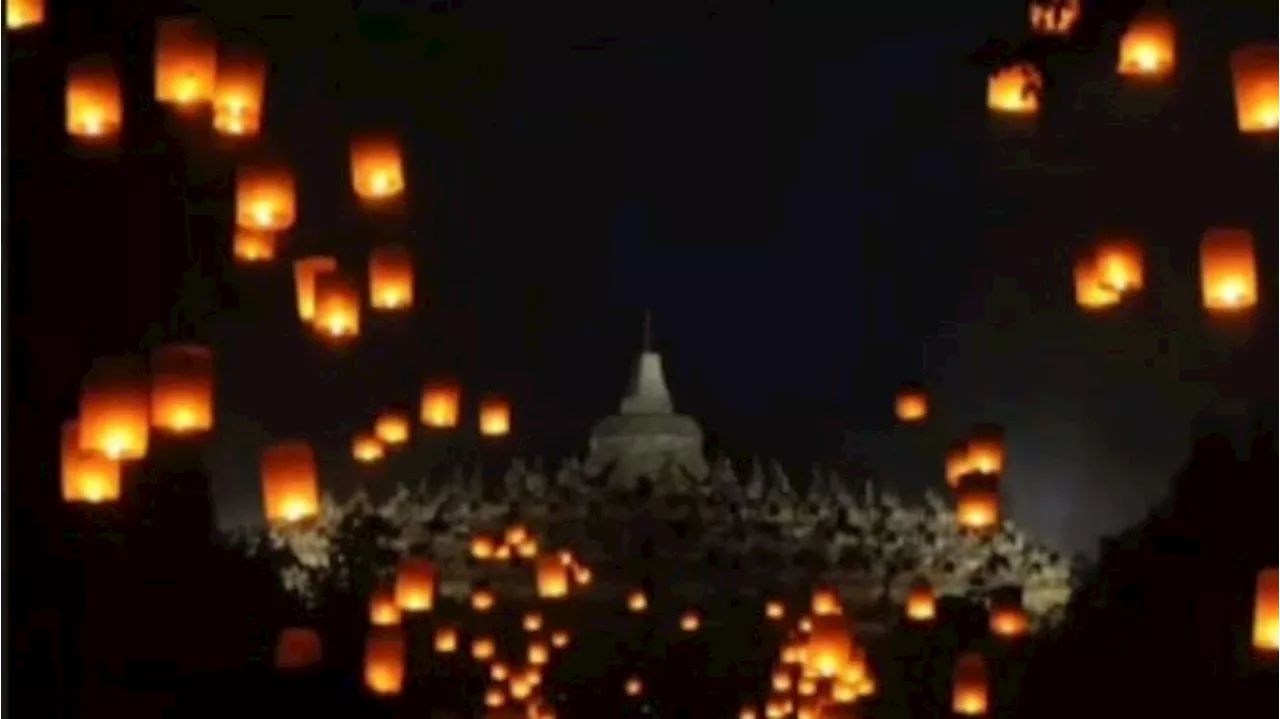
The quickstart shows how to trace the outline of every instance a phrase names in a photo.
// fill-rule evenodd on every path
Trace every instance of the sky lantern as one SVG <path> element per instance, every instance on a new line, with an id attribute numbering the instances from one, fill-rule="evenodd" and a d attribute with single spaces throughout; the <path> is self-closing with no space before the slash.
<path id="1" fill-rule="evenodd" d="M 436 629 L 433 638 L 433 648 L 436 653 L 446 654 L 456 653 L 459 641 L 458 632 L 456 628 L 449 626 L 443 626 Z"/>
<path id="2" fill-rule="evenodd" d="M 1161 79 L 1171 74 L 1175 65 L 1175 29 L 1171 18 L 1157 14 L 1144 14 L 1134 19 L 1120 39 L 1118 72 L 1121 76 L 1144 79 Z"/>
<path id="3" fill-rule="evenodd" d="M 805 653 L 805 667 L 823 677 L 833 677 L 844 667 L 850 656 L 853 649 L 853 640 L 842 616 L 835 614 L 825 614 L 813 618 Z"/>
<path id="4" fill-rule="evenodd" d="M 541 630 L 543 626 L 543 618 L 541 614 L 537 612 L 527 612 L 522 619 L 522 628 L 527 632 L 537 632 Z"/>
<path id="5" fill-rule="evenodd" d="M 379 414 L 375 421 L 374 432 L 377 438 L 384 444 L 388 446 L 397 446 L 405 444 L 409 440 L 411 429 L 411 421 L 408 413 L 401 409 L 388 409 Z"/>
<path id="6" fill-rule="evenodd" d="M 486 587 L 481 586 L 473 588 L 470 597 L 471 608 L 478 613 L 486 613 L 492 610 L 497 601 L 493 591 Z"/>
<path id="7" fill-rule="evenodd" d="M 414 268 L 412 254 L 402 245 L 392 244 L 374 248 L 369 254 L 369 292 L 371 309 L 382 311 L 395 311 L 411 308 L 414 301 Z"/>
<path id="8" fill-rule="evenodd" d="M 526 657 L 529 664 L 533 666 L 543 666 L 548 662 L 550 655 L 549 647 L 542 641 L 535 640 L 530 642 L 527 648 Z"/>
<path id="9" fill-rule="evenodd" d="M 45 17 L 45 0 L 6 0 L 5 5 L 5 25 L 8 30 L 19 30 L 37 26 L 43 24 Z"/>
<path id="10" fill-rule="evenodd" d="M 369 633 L 366 640 L 364 659 L 364 678 L 366 686 L 376 695 L 385 696 L 393 696 L 401 694 L 405 677 L 406 651 L 406 640 L 401 630 L 397 628 L 377 628 Z"/>
<path id="11" fill-rule="evenodd" d="M 485 437 L 501 437 L 509 434 L 511 425 L 511 410 L 510 405 L 506 400 L 501 398 L 491 397 L 484 400 L 480 406 L 479 429 L 481 435 Z"/>
<path id="12" fill-rule="evenodd" d="M 1228 313 L 1253 308 L 1257 302 L 1257 282 L 1253 235 L 1250 230 L 1242 228 L 1211 228 L 1203 236 L 1200 249 L 1200 263 L 1202 299 L 1204 308 L 1212 312 Z"/>
<path id="13" fill-rule="evenodd" d="M 904 423 L 915 423 L 924 420 L 928 414 L 928 395 L 922 388 L 915 385 L 908 385 L 899 390 L 895 398 L 895 414 L 898 420 Z"/>
<path id="14" fill-rule="evenodd" d="M 233 256 L 238 264 L 258 264 L 268 262 L 275 258 L 277 246 L 275 235 L 270 232 L 243 228 L 236 228 L 233 235 Z"/>
<path id="15" fill-rule="evenodd" d="M 210 103 L 213 97 L 217 71 L 217 44 L 215 35 L 199 17 L 160 18 L 157 22 L 154 87 L 156 101 L 184 109 Z"/>
<path id="16" fill-rule="evenodd" d="M 451 382 L 429 382 L 424 386 L 421 397 L 420 414 L 420 421 L 429 428 L 442 429 L 457 428 L 460 412 L 461 389 Z"/>
<path id="17" fill-rule="evenodd" d="M 643 683 L 639 677 L 633 676 L 627 678 L 624 684 L 624 692 L 627 696 L 636 697 L 643 693 Z"/>
<path id="18" fill-rule="evenodd" d="M 61 487 L 63 500 L 68 503 L 102 503 L 118 501 L 121 493 L 121 469 L 119 463 L 97 450 L 85 450 L 80 448 L 80 433 L 78 421 L 72 420 L 63 424 L 61 430 Z"/>
<path id="19" fill-rule="evenodd" d="M 188 344 L 174 344 L 160 347 L 152 351 L 150 360 L 152 381 L 150 414 L 152 427 L 161 432 L 176 435 L 207 434 L 214 426 L 214 360 L 212 350 L 203 346 Z"/>
<path id="20" fill-rule="evenodd" d="M 1081 17 L 1081 0 L 1033 0 L 1028 6 L 1030 26 L 1035 33 L 1040 35 L 1057 36 L 1069 35 Z"/>
<path id="21" fill-rule="evenodd" d="M 833 587 L 816 587 L 813 591 L 811 599 L 811 611 L 814 616 L 837 615 L 842 614 L 842 607 L 839 595 Z"/>
<path id="22" fill-rule="evenodd" d="M 310 256 L 297 259 L 293 264 L 296 301 L 299 318 L 305 323 L 311 323 L 315 316 L 316 277 L 322 273 L 336 271 L 338 266 L 336 258 L 329 256 Z"/>
<path id="23" fill-rule="evenodd" d="M 1077 258 L 1073 270 L 1073 282 L 1076 305 L 1087 311 L 1095 311 L 1107 309 L 1118 305 L 1121 299 L 1120 293 L 1104 283 L 1096 257 L 1091 254 Z"/>
<path id="24" fill-rule="evenodd" d="M 1003 430 L 996 425 L 982 425 L 975 429 L 968 443 L 968 465 L 969 471 L 987 475 L 999 475 L 1004 471 L 1005 455 L 1005 440 Z"/>
<path id="25" fill-rule="evenodd" d="M 369 611 L 369 623 L 374 626 L 399 626 L 402 619 L 402 612 L 396 601 L 394 590 L 377 590 L 370 596 Z"/>
<path id="26" fill-rule="evenodd" d="M 991 634 L 1005 640 L 1018 639 L 1027 635 L 1030 630 L 1029 617 L 1023 605 L 1021 590 L 1016 588 L 1004 588 L 995 593 L 990 599 L 989 620 L 989 627 Z"/>
<path id="27" fill-rule="evenodd" d="M 538 596 L 545 599 L 560 598 L 567 596 L 569 589 L 569 568 L 556 555 L 542 555 L 535 561 L 536 585 Z"/>
<path id="28" fill-rule="evenodd" d="M 987 105 L 989 110 L 997 114 L 1012 116 L 1034 116 L 1039 110 L 1043 82 L 1039 69 L 1028 63 L 1021 63 L 998 69 L 989 76 L 987 90 Z"/>
<path id="29" fill-rule="evenodd" d="M 1118 237 L 1108 237 L 1100 240 L 1096 248 L 1094 258 L 1098 282 L 1106 289 L 1121 295 L 1141 290 L 1144 283 L 1144 252 L 1141 243 L 1133 239 Z"/>
<path id="30" fill-rule="evenodd" d="M 317 467 L 313 450 L 308 443 L 301 441 L 286 441 L 264 448 L 261 460 L 261 476 L 267 522 L 292 522 L 316 516 L 319 510 L 319 487 Z"/>
<path id="31" fill-rule="evenodd" d="M 138 357 L 125 356 L 96 359 L 82 383 L 79 420 L 80 436 L 79 442 L 82 449 L 98 451 L 115 460 L 134 460 L 146 457 L 149 437 L 151 389 L 144 362 Z"/>
<path id="32" fill-rule="evenodd" d="M 997 527 L 1000 521 L 1000 502 L 996 476 L 972 473 L 961 478 L 956 489 L 956 518 L 961 529 L 978 534 L 989 533 Z"/>
<path id="33" fill-rule="evenodd" d="M 405 612 L 425 612 L 433 609 L 436 590 L 437 576 L 435 565 L 429 559 L 408 557 L 402 560 L 397 569 L 394 590 L 396 604 Z"/>
<path id="34" fill-rule="evenodd" d="M 292 227 L 296 220 L 296 193 L 294 176 L 288 168 L 280 165 L 252 165 L 239 168 L 236 177 L 236 225 L 243 228 L 274 232 L 284 231 Z"/>
<path id="35" fill-rule="evenodd" d="M 565 630 L 557 630 L 551 633 L 552 646 L 559 649 L 562 649 L 568 646 L 571 638 L 569 632 Z"/>
<path id="36" fill-rule="evenodd" d="M 684 632 L 689 633 L 697 632 L 701 625 L 701 619 L 699 613 L 695 610 L 687 610 L 681 616 L 679 622 L 680 629 Z"/>
<path id="37" fill-rule="evenodd" d="M 981 654 L 969 652 L 960 656 L 957 660 L 953 677 L 952 712 L 961 716 L 982 716 L 987 713 L 989 704 L 989 689 L 986 663 Z"/>
<path id="38" fill-rule="evenodd" d="M 385 458 L 385 448 L 382 442 L 371 433 L 360 432 L 356 434 L 352 441 L 351 452 L 353 459 L 363 464 L 373 464 Z"/>
<path id="39" fill-rule="evenodd" d="M 331 340 L 344 340 L 358 337 L 360 330 L 361 298 L 355 281 L 345 273 L 337 270 L 323 271 L 316 275 L 314 287 L 315 306 L 314 310 L 313 327 L 318 334 Z"/>
<path id="40" fill-rule="evenodd" d="M 793 680 L 789 670 L 784 667 L 776 669 L 772 674 L 770 680 L 771 687 L 774 692 L 783 693 L 790 692 L 793 684 Z"/>
<path id="41" fill-rule="evenodd" d="M 1273 567 L 1260 571 L 1257 578 L 1252 633 L 1252 644 L 1255 649 L 1273 654 L 1280 648 L 1280 571 Z"/>
<path id="42" fill-rule="evenodd" d="M 265 59 L 261 54 L 240 48 L 225 51 L 219 55 L 213 94 L 213 128 L 218 134 L 229 137 L 255 137 L 260 133 L 263 113 L 267 67 Z"/>
<path id="43" fill-rule="evenodd" d="M 628 594 L 626 602 L 628 610 L 634 613 L 641 613 L 647 610 L 648 604 L 648 600 L 644 591 L 640 589 L 635 589 Z"/>
<path id="44" fill-rule="evenodd" d="M 1262 133 L 1276 133 L 1280 119 L 1280 49 L 1273 43 L 1246 46 L 1233 51 L 1230 58 L 1238 130 L 1243 134 Z"/>
<path id="45" fill-rule="evenodd" d="M 496 645 L 492 638 L 483 636 L 474 638 L 471 644 L 471 657 L 477 661 L 487 661 L 493 658 L 496 652 Z"/>
<path id="46" fill-rule="evenodd" d="M 961 477 L 969 473 L 969 451 L 967 442 L 956 441 L 950 444 L 946 450 L 944 462 L 944 471 L 947 484 L 952 488 L 956 487 Z"/>
<path id="47" fill-rule="evenodd" d="M 485 535 L 479 534 L 472 537 L 470 544 L 470 552 L 472 557 L 479 561 L 486 561 L 493 558 L 496 548 L 496 542 L 492 537 Z"/>
<path id="48" fill-rule="evenodd" d="M 770 600 L 766 602 L 764 612 L 766 618 L 774 621 L 778 621 L 786 617 L 786 608 L 784 603 L 778 600 Z"/>
<path id="49" fill-rule="evenodd" d="M 395 137 L 382 135 L 366 135 L 352 139 L 351 145 L 351 172 L 353 189 L 358 198 L 367 203 L 378 203 L 400 196 L 405 190 L 404 168 L 400 143 Z"/>
<path id="50" fill-rule="evenodd" d="M 919 578 L 912 583 L 908 591 L 905 603 L 905 613 L 908 620 L 914 623 L 931 622 L 936 616 L 936 595 L 930 583 L 925 578 Z"/>
<path id="51" fill-rule="evenodd" d="M 123 104 L 121 86 L 117 73 L 110 59 L 104 56 L 94 56 L 72 64 L 68 70 L 65 105 L 66 132 L 72 137 L 86 141 L 105 140 L 116 137 L 120 132 L 123 122 Z"/>
<path id="52" fill-rule="evenodd" d="M 288 627 L 281 630 L 277 642 L 274 660 L 275 668 L 283 670 L 304 670 L 315 666 L 321 663 L 323 645 L 319 634 L 315 629 L 307 627 Z"/>

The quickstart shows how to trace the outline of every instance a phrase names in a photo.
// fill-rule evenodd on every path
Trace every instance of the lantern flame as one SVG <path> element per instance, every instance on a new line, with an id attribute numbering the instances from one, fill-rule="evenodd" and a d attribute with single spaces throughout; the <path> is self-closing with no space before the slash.
<path id="1" fill-rule="evenodd" d="M 315 458 L 310 445 L 305 442 L 291 441 L 279 443 L 264 449 L 261 462 L 261 471 L 266 517 L 269 522 L 295 522 L 317 515 L 319 510 L 319 492 Z"/>
<path id="2" fill-rule="evenodd" d="M 155 97 L 158 102 L 185 107 L 208 103 L 212 100 L 217 72 L 217 50 L 215 38 L 200 19 L 195 17 L 161 18 L 157 24 L 155 59 Z"/>
<path id="3" fill-rule="evenodd" d="M 1172 21 L 1167 17 L 1156 15 L 1146 15 L 1135 19 L 1120 40 L 1120 46 L 1118 71 L 1120 75 L 1128 77 L 1157 79 L 1165 77 L 1173 71 L 1175 60 L 1175 31 Z"/>
<path id="4" fill-rule="evenodd" d="M 43 24 L 45 17 L 44 0 L 8 0 L 5 4 L 5 18 L 6 28 L 10 30 L 21 30 Z"/>
<path id="5" fill-rule="evenodd" d="M 123 108 L 120 84 L 114 68 L 109 59 L 100 56 L 85 59 L 74 64 L 69 68 L 66 89 L 66 130 L 69 136 L 90 140 L 107 138 L 118 134 L 123 122 Z"/>
<path id="6" fill-rule="evenodd" d="M 987 101 L 988 108 L 994 113 L 1013 115 L 1033 115 L 1038 113 L 1043 83 L 1039 70 L 1026 62 L 999 69 L 988 78 Z"/>
<path id="7" fill-rule="evenodd" d="M 296 203 L 294 176 L 287 168 L 275 166 L 251 166 L 242 168 L 237 172 L 236 205 L 236 224 L 242 228 L 264 231 L 277 232 L 289 229 L 295 223 Z"/>
<path id="8" fill-rule="evenodd" d="M 509 434 L 511 425 L 511 411 L 510 406 L 504 399 L 486 399 L 482 404 L 480 410 L 480 434 L 485 437 L 501 437 Z"/>
<path id="9" fill-rule="evenodd" d="M 455 385 L 444 383 L 430 383 L 424 386 L 421 400 L 420 419 L 423 424 L 430 428 L 451 429 L 458 425 L 460 410 L 461 391 Z"/>
<path id="10" fill-rule="evenodd" d="M 1275 44 L 1242 47 L 1230 55 L 1238 130 L 1242 133 L 1274 133 L 1280 124 L 1280 51 Z"/>
<path id="11" fill-rule="evenodd" d="M 61 439 L 61 483 L 63 500 L 67 502 L 81 502 L 96 504 L 119 500 L 121 491 L 121 468 L 117 461 L 96 450 L 85 450 L 80 448 L 80 431 L 78 421 L 72 420 L 63 424 Z"/>
<path id="12" fill-rule="evenodd" d="M 1215 228 L 1206 232 L 1201 242 L 1201 275 L 1202 301 L 1205 308 L 1212 312 L 1230 313 L 1253 308 L 1257 302 L 1257 281 L 1253 235 L 1249 230 L 1237 228 Z"/>

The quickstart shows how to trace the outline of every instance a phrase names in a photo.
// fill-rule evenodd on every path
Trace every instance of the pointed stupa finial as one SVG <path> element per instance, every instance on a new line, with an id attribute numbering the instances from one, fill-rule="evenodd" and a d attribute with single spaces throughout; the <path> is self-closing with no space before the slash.
<path id="1" fill-rule="evenodd" d="M 642 344 L 642 352 L 637 362 L 628 393 L 623 399 L 621 406 L 621 414 L 670 414 L 673 410 L 672 402 L 666 384 L 660 355 L 651 349 L 651 313 L 647 308 L 644 313 Z"/>
<path id="2" fill-rule="evenodd" d="M 646 308 L 644 312 L 643 321 L 642 348 L 642 352 L 647 353 L 651 352 L 651 311 Z"/>

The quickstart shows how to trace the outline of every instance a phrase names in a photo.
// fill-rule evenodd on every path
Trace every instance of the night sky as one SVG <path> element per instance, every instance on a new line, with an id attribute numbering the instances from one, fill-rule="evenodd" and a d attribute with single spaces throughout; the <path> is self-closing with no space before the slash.
<path id="1" fill-rule="evenodd" d="M 1113 70 L 1115 27 L 1096 49 L 1064 62 L 1063 84 L 1034 138 L 992 131 L 983 103 L 984 73 L 965 57 L 989 37 L 1021 38 L 1026 21 L 1020 1 L 982 3 L 926 2 L 840 10 L 803 3 L 728 3 L 710 27 L 702 9 L 661 13 L 641 32 L 569 4 L 516 19 L 471 1 L 462 13 L 431 13 L 379 2 L 381 12 L 317 11 L 316 18 L 243 22 L 271 51 L 267 131 L 299 176 L 300 222 L 290 241 L 292 255 L 336 249 L 353 263 L 381 236 L 409 242 L 423 259 L 420 306 L 411 321 L 369 322 L 358 348 L 342 355 L 316 347 L 296 327 L 288 268 L 230 271 L 214 331 L 220 355 L 220 429 L 210 456 L 221 520 L 234 523 L 258 517 L 257 450 L 270 439 L 311 438 L 326 456 L 325 480 L 338 488 L 354 482 L 347 443 L 387 403 L 414 405 L 422 380 L 439 372 L 463 377 L 468 391 L 501 391 L 515 398 L 518 449 L 552 460 L 584 450 L 590 422 L 617 409 L 648 307 L 678 410 L 699 418 L 712 446 L 743 462 L 754 453 L 782 458 L 802 484 L 812 461 L 867 464 L 881 485 L 912 494 L 941 483 L 941 447 L 979 421 L 1005 424 L 1011 452 L 1004 492 L 1009 515 L 1064 549 L 1091 551 L 1099 537 L 1133 523 L 1162 495 L 1206 409 L 1253 412 L 1247 397 L 1268 397 L 1264 413 L 1274 428 L 1275 374 L 1248 369 L 1275 365 L 1274 332 L 1235 352 L 1242 339 L 1213 330 L 1196 308 L 1195 247 L 1209 224 L 1248 223 L 1260 239 L 1264 299 L 1256 327 L 1275 327 L 1275 149 L 1246 146 L 1234 132 L 1225 50 L 1242 40 L 1275 37 L 1275 4 L 1213 3 L 1212 23 L 1188 4 L 1180 26 L 1202 28 L 1180 48 L 1178 90 L 1158 117 L 1126 116 Z M 1106 319 L 1084 318 L 1071 305 L 1070 258 L 1104 226 L 1130 227 L 1148 242 L 1151 277 L 1142 307 Z M 350 131 L 367 126 L 395 128 L 407 143 L 412 214 L 399 226 L 372 225 L 352 205 L 345 164 Z M 922 381 L 932 390 L 937 413 L 929 427 L 909 433 L 892 426 L 892 395 L 906 381 Z M 231 225 L 225 202 L 210 201 L 201 221 Z M 426 472 L 400 459 L 387 474 L 408 480 Z"/>

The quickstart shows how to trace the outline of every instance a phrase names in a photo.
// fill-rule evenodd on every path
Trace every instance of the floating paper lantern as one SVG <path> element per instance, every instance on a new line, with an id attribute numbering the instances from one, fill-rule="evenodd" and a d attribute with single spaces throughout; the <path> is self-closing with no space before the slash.
<path id="1" fill-rule="evenodd" d="M 394 592 L 389 590 L 380 590 L 374 592 L 370 598 L 369 613 L 370 624 L 374 626 L 397 626 L 401 624 L 402 618 L 401 610 L 397 603 Z"/>
<path id="2" fill-rule="evenodd" d="M 1120 40 L 1118 73 L 1126 77 L 1148 79 L 1158 79 L 1166 77 L 1173 71 L 1175 63 L 1175 30 L 1171 18 L 1162 15 L 1146 14 L 1134 19 Z"/>
<path id="3" fill-rule="evenodd" d="M 315 629 L 304 627 L 291 627 L 281 630 L 276 647 L 274 664 L 278 670 L 300 670 L 310 668 L 320 664 L 322 657 L 322 643 L 320 635 Z"/>
<path id="4" fill-rule="evenodd" d="M 378 628 L 370 633 L 366 640 L 364 659 L 364 679 L 366 685 L 372 693 L 382 696 L 393 696 L 401 694 L 405 677 L 406 653 L 406 641 L 402 632 L 396 628 Z"/>
<path id="5" fill-rule="evenodd" d="M 1122 298 L 1118 291 L 1104 284 L 1103 277 L 1095 257 L 1090 255 L 1078 258 L 1073 268 L 1074 291 L 1076 304 L 1082 309 L 1088 311 L 1097 311 L 1116 306 Z"/>
<path id="6" fill-rule="evenodd" d="M 405 444 L 409 438 L 411 430 L 411 423 L 409 415 L 406 411 L 399 409 L 388 409 L 380 414 L 375 420 L 374 431 L 377 438 L 384 444 L 388 446 L 396 446 Z"/>
<path id="7" fill-rule="evenodd" d="M 1144 282 L 1144 254 L 1142 245 L 1137 241 L 1126 238 L 1105 238 L 1099 241 L 1095 254 L 1095 260 L 1099 282 L 1106 288 L 1121 295 L 1141 290 Z"/>
<path id="8" fill-rule="evenodd" d="M 404 168 L 400 143 L 395 137 L 368 135 L 352 139 L 350 154 L 352 184 L 355 193 L 359 199 L 367 203 L 378 203 L 400 196 L 405 188 Z"/>
<path id="9" fill-rule="evenodd" d="M 63 501 L 70 503 L 82 502 L 95 504 L 118 501 L 121 493 L 121 467 L 117 461 L 96 450 L 85 450 L 80 448 L 80 431 L 78 422 L 74 420 L 63 423 L 61 433 L 61 486 Z"/>
<path id="10" fill-rule="evenodd" d="M 842 613 L 842 606 L 838 592 L 832 587 L 818 587 L 813 590 L 811 601 L 811 611 L 814 616 L 838 615 Z"/>
<path id="11" fill-rule="evenodd" d="M 636 589 L 630 592 L 627 598 L 627 606 L 630 611 L 634 613 L 640 613 L 646 611 L 648 604 L 648 600 L 646 594 L 641 590 Z"/>
<path id="12" fill-rule="evenodd" d="M 589 585 L 592 581 L 592 570 L 588 567 L 580 565 L 573 568 L 573 576 L 575 584 L 582 586 Z"/>
<path id="13" fill-rule="evenodd" d="M 501 688 L 495 687 L 490 687 L 486 689 L 483 697 L 483 701 L 486 707 L 493 708 L 498 708 L 503 706 L 506 701 L 506 697 Z"/>
<path id="14" fill-rule="evenodd" d="M 770 681 L 773 691 L 779 693 L 786 693 L 791 691 L 793 684 L 793 680 L 790 672 L 786 668 L 781 668 L 773 672 Z"/>
<path id="15" fill-rule="evenodd" d="M 439 382 L 435 382 L 426 384 L 422 393 L 420 411 L 420 421 L 429 428 L 445 429 L 455 428 L 458 423 L 460 412 L 461 389 L 451 383 Z"/>
<path id="16" fill-rule="evenodd" d="M 528 646 L 526 656 L 528 663 L 533 666 L 540 666 L 544 665 L 548 662 L 550 655 L 550 651 L 546 644 L 540 641 L 532 641 Z"/>
<path id="17" fill-rule="evenodd" d="M 157 23 L 154 87 L 156 100 L 161 103 L 186 108 L 209 103 L 213 97 L 217 73 L 217 45 L 215 36 L 201 19 L 195 17 L 161 18 Z"/>
<path id="18" fill-rule="evenodd" d="M 771 620 L 778 621 L 784 618 L 786 613 L 785 604 L 777 600 L 768 600 L 765 605 L 765 617 Z"/>
<path id="19" fill-rule="evenodd" d="M 928 396 L 921 387 L 910 385 L 901 389 L 895 398 L 895 414 L 899 421 L 906 423 L 915 423 L 924 420 L 928 414 Z"/>
<path id="20" fill-rule="evenodd" d="M 997 527 L 1000 521 L 1000 503 L 997 483 L 993 475 L 969 474 L 962 477 L 956 489 L 956 517 L 958 525 L 964 530 L 979 534 L 989 533 Z"/>
<path id="21" fill-rule="evenodd" d="M 151 371 L 152 383 L 150 412 L 152 427 L 158 431 L 176 435 L 204 434 L 212 429 L 214 421 L 214 371 L 212 350 L 198 345 L 177 344 L 160 347 L 151 353 Z"/>
<path id="22" fill-rule="evenodd" d="M 539 597 L 546 599 L 561 598 L 567 596 L 569 588 L 569 569 L 555 555 L 539 557 L 535 565 L 537 593 Z"/>
<path id="23" fill-rule="evenodd" d="M 536 632 L 540 631 L 543 625 L 543 618 L 541 614 L 537 612 L 527 612 L 522 618 L 522 628 L 527 632 Z"/>
<path id="24" fill-rule="evenodd" d="M 269 232 L 242 228 L 238 228 L 234 231 L 233 240 L 233 256 L 238 263 L 245 264 L 255 264 L 268 262 L 274 259 L 276 254 L 276 236 Z"/>
<path id="25" fill-rule="evenodd" d="M 557 630 L 551 634 L 551 642 L 553 647 L 560 649 L 567 647 L 570 641 L 570 634 L 564 630 Z"/>
<path id="26" fill-rule="evenodd" d="M 1202 239 L 1200 253 L 1202 301 L 1205 309 L 1213 312 L 1232 313 L 1253 308 L 1257 302 L 1257 282 L 1253 233 L 1246 228 L 1215 228 L 1207 231 Z"/>
<path id="27" fill-rule="evenodd" d="M 477 535 L 472 538 L 470 545 L 471 556 L 477 560 L 484 561 L 493 558 L 497 544 L 492 537 L 484 535 Z"/>
<path id="28" fill-rule="evenodd" d="M 452 627 L 441 627 L 436 629 L 433 639 L 433 647 L 435 652 L 443 654 L 450 654 L 456 652 L 458 645 L 458 631 Z"/>
<path id="29" fill-rule="evenodd" d="M 483 401 L 480 408 L 479 428 L 481 436 L 488 437 L 501 437 L 510 434 L 511 418 L 511 411 L 510 404 L 505 400 L 498 398 L 488 398 Z"/>
<path id="30" fill-rule="evenodd" d="M 10 30 L 20 30 L 37 26 L 43 24 L 45 17 L 45 0 L 8 0 L 5 4 L 5 20 L 6 28 Z"/>
<path id="31" fill-rule="evenodd" d="M 478 587 L 473 589 L 470 598 L 470 603 L 473 610 L 478 613 L 486 613 L 492 610 L 496 602 L 496 598 L 493 592 L 489 589 L 485 587 Z"/>
<path id="32" fill-rule="evenodd" d="M 982 716 L 987 713 L 989 704 L 989 693 L 986 663 L 980 654 L 970 652 L 962 655 L 958 658 L 953 678 L 952 710 L 954 714 L 965 716 Z"/>
<path id="33" fill-rule="evenodd" d="M 929 622 L 936 618 L 936 597 L 933 589 L 927 580 L 920 578 L 913 583 L 908 592 L 905 604 L 905 613 L 908 620 L 914 622 Z"/>
<path id="34" fill-rule="evenodd" d="M 523 559 L 532 559 L 538 555 L 538 543 L 536 539 L 529 537 L 517 544 L 515 548 L 517 556 Z"/>
<path id="35" fill-rule="evenodd" d="M 1062 36 L 1069 35 L 1081 17 L 1081 0 L 1034 0 L 1028 5 L 1030 25 L 1033 31 L 1039 35 Z"/>
<path id="36" fill-rule="evenodd" d="M 262 231 L 279 232 L 289 229 L 296 222 L 296 194 L 293 174 L 288 168 L 276 165 L 254 165 L 239 168 L 236 177 L 236 224 L 240 227 Z"/>
<path id="37" fill-rule="evenodd" d="M 975 429 L 968 443 L 968 471 L 989 475 L 999 475 L 1003 472 L 1005 459 L 1005 442 L 1003 430 L 997 426 L 991 425 L 984 425 Z"/>
<path id="38" fill-rule="evenodd" d="M 360 292 L 355 282 L 345 273 L 335 270 L 319 273 L 315 278 L 315 304 L 313 326 L 317 333 L 330 340 L 347 340 L 357 337 L 360 332 L 361 301 Z"/>
<path id="39" fill-rule="evenodd" d="M 1029 619 L 1024 607 L 1013 605 L 992 606 L 989 619 L 990 630 L 993 635 L 1006 639 L 1015 639 L 1025 636 L 1029 631 Z"/>
<path id="40" fill-rule="evenodd" d="M 1275 44 L 1261 44 L 1244 47 L 1232 52 L 1230 61 L 1233 78 L 1233 88 L 1238 129 L 1242 133 L 1275 133 L 1280 125 L 1280 51 Z"/>
<path id="41" fill-rule="evenodd" d="M 136 460 L 145 456 L 148 448 L 151 397 L 150 384 L 144 362 L 138 357 L 115 357 L 96 359 L 82 384 L 79 419 L 81 449 L 101 452 L 108 457 L 117 460 Z"/>
<path id="42" fill-rule="evenodd" d="M 1043 82 L 1039 70 L 1026 62 L 999 69 L 989 76 L 987 90 L 987 107 L 994 113 L 1005 115 L 1028 116 L 1036 114 L 1039 110 Z"/>
<path id="43" fill-rule="evenodd" d="M 315 516 L 319 510 L 319 492 L 316 462 L 311 446 L 307 442 L 289 441 L 275 444 L 264 449 L 261 460 L 261 474 L 266 518 L 268 522 L 292 522 Z"/>
<path id="44" fill-rule="evenodd" d="M 805 653 L 805 667 L 821 677 L 834 677 L 849 659 L 853 646 L 852 638 L 842 616 L 835 614 L 826 614 L 813 618 Z"/>
<path id="45" fill-rule="evenodd" d="M 234 48 L 219 55 L 213 98 L 213 128 L 218 134 L 229 137 L 255 137 L 260 134 L 261 128 L 267 70 L 266 61 L 261 55 L 243 48 Z"/>
<path id="46" fill-rule="evenodd" d="M 104 140 L 117 137 L 123 124 L 123 104 L 120 83 L 114 67 L 109 59 L 103 56 L 95 56 L 79 61 L 68 68 L 65 107 L 66 132 L 72 137 L 86 141 Z"/>
<path id="47" fill-rule="evenodd" d="M 394 589 L 396 603 L 404 612 L 422 612 L 429 611 L 434 607 L 437 573 L 434 565 L 429 559 L 409 557 L 402 560 L 398 566 Z"/>
<path id="48" fill-rule="evenodd" d="M 336 271 L 338 266 L 336 258 L 328 256 L 310 256 L 298 259 L 294 263 L 294 273 L 296 301 L 299 318 L 306 323 L 311 323 L 315 318 L 316 292 L 316 277 L 323 273 Z"/>
<path id="49" fill-rule="evenodd" d="M 624 684 L 624 691 L 627 696 L 636 697 L 643 693 L 643 683 L 639 677 L 632 676 L 627 679 Z"/>
<path id="50" fill-rule="evenodd" d="M 1252 637 L 1252 643 L 1255 649 L 1273 654 L 1280 648 L 1280 570 L 1269 568 L 1259 572 L 1256 583 Z"/>
<path id="51" fill-rule="evenodd" d="M 504 541 L 507 545 L 512 546 L 519 545 L 529 538 L 529 531 L 524 525 L 518 524 L 514 524 L 506 528 L 504 535 Z"/>
<path id="52" fill-rule="evenodd" d="M 351 454 L 355 461 L 366 464 L 375 463 L 385 458 L 385 447 L 377 437 L 369 433 L 359 433 L 352 440 Z"/>
<path id="53" fill-rule="evenodd" d="M 680 617 L 680 629 L 685 632 L 690 633 L 698 631 L 701 623 L 700 616 L 696 611 L 688 610 Z"/>
<path id="54" fill-rule="evenodd" d="M 967 442 L 953 442 L 948 447 L 945 454 L 944 471 L 947 484 L 952 488 L 956 487 L 961 476 L 970 473 L 969 462 L 969 451 Z"/>
<path id="55" fill-rule="evenodd" d="M 374 310 L 385 311 L 396 311 L 410 308 L 414 301 L 414 268 L 412 256 L 404 246 L 393 244 L 379 247 L 372 250 L 369 257 L 369 282 L 370 304 Z"/>
<path id="56" fill-rule="evenodd" d="M 471 654 L 472 658 L 478 661 L 487 661 L 493 658 L 496 652 L 496 646 L 494 640 L 488 637 L 478 637 L 472 640 L 471 649 Z"/>

